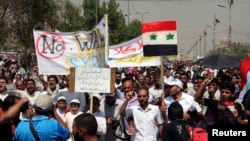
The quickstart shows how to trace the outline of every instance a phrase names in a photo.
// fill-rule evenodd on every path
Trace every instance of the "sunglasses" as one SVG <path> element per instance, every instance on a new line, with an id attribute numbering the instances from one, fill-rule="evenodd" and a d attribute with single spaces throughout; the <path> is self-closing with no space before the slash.
<path id="1" fill-rule="evenodd" d="M 175 86 L 177 85 L 169 85 L 165 86 L 166 89 L 170 89 L 174 87 Z"/>

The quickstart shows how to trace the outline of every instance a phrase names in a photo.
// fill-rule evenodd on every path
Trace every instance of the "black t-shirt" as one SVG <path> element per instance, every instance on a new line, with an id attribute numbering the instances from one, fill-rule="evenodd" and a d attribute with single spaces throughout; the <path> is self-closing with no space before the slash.
<path id="1" fill-rule="evenodd" d="M 216 100 L 204 98 L 204 103 L 203 103 L 205 107 L 206 105 L 207 109 L 207 110 L 204 116 L 204 118 L 205 122 L 209 125 L 213 125 L 218 124 L 219 120 L 218 122 L 218 101 Z"/>
<path id="2" fill-rule="evenodd" d="M 162 132 L 162 135 L 163 141 L 187 141 L 188 139 L 188 134 L 187 134 L 185 126 L 186 126 L 186 122 L 183 120 L 175 120 L 173 121 L 172 121 L 168 124 L 164 125 Z"/>

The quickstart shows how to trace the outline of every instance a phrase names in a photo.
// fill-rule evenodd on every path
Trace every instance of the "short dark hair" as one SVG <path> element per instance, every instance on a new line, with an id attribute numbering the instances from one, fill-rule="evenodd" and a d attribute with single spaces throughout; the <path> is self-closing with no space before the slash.
<path id="1" fill-rule="evenodd" d="M 84 113 L 82 114 L 81 114 L 76 117 L 75 118 L 74 120 L 77 128 L 82 128 L 86 129 L 86 132 L 90 135 L 96 135 L 97 131 L 97 127 L 98 127 L 96 118 L 91 114 L 89 113 Z"/>
<path id="2" fill-rule="evenodd" d="M 142 90 L 145 90 L 148 96 L 149 96 L 149 92 L 147 87 L 141 86 L 143 87 L 139 87 L 138 92 Z"/>
<path id="3" fill-rule="evenodd" d="M 116 74 L 122 75 L 121 74 L 121 72 L 117 71 L 116 70 Z"/>
<path id="4" fill-rule="evenodd" d="M 48 77 L 48 81 L 50 78 L 54 78 L 57 84 L 59 82 L 57 76 L 55 75 L 51 75 L 49 76 Z"/>
<path id="5" fill-rule="evenodd" d="M 171 121 L 179 119 L 183 119 L 183 115 L 184 111 L 183 113 L 183 108 L 178 101 L 174 101 L 176 102 L 171 103 L 168 109 L 168 116 Z"/>
<path id="6" fill-rule="evenodd" d="M 132 80 L 129 78 L 126 77 L 122 79 L 122 84 L 123 84 L 127 81 L 131 81 L 133 84 L 133 80 Z"/>
<path id="7" fill-rule="evenodd" d="M 218 85 L 219 83 L 218 79 L 217 78 L 213 78 L 211 82 L 209 83 L 214 83 Z"/>
<path id="8" fill-rule="evenodd" d="M 29 81 L 34 82 L 32 83 L 36 84 L 35 80 L 30 78 L 28 79 L 27 79 L 25 83 L 27 83 Z"/>
<path id="9" fill-rule="evenodd" d="M 183 73 L 179 74 L 187 77 L 187 79 L 191 79 L 190 78 L 187 72 L 182 72 Z"/>
<path id="10" fill-rule="evenodd" d="M 227 82 L 223 82 L 220 87 L 220 89 L 226 89 L 230 91 L 230 92 L 234 94 L 235 92 L 235 85 L 231 82 L 225 81 Z"/>
<path id="11" fill-rule="evenodd" d="M 8 82 L 7 78 L 3 76 L 1 76 L 0 79 L 2 79 L 6 81 L 6 84 Z"/>
<path id="12" fill-rule="evenodd" d="M 18 99 L 19 101 L 20 99 L 21 98 L 15 95 L 8 95 L 4 100 L 2 103 L 2 109 L 3 111 L 7 111 L 10 107 L 16 104 L 16 100 Z"/>

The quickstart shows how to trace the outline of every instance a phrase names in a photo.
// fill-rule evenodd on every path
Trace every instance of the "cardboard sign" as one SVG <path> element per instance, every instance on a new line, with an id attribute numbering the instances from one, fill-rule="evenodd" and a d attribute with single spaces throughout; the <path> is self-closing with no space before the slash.
<path id="1" fill-rule="evenodd" d="M 72 83 L 70 83 L 70 91 L 81 92 L 88 92 L 107 93 L 113 93 L 115 88 L 114 89 L 115 73 L 115 69 L 105 68 L 71 68 L 70 71 L 70 82 L 74 82 Z"/>

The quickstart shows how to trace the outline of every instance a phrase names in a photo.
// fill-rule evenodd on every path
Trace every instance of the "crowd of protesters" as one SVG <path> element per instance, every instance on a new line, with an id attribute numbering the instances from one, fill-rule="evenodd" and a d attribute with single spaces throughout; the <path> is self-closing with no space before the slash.
<path id="1" fill-rule="evenodd" d="M 176 127 L 184 121 L 193 121 L 197 122 L 202 121 L 205 125 L 237 125 L 248 126 L 250 117 L 250 99 L 249 90 L 243 93 L 239 83 L 241 81 L 239 68 L 227 68 L 219 70 L 182 63 L 175 63 L 164 66 L 162 79 L 160 66 L 121 68 L 116 68 L 115 79 L 115 91 L 114 93 L 103 93 L 69 92 L 69 85 L 70 79 L 69 75 L 49 75 L 47 76 L 38 74 L 38 66 L 34 65 L 31 71 L 29 71 L 19 65 L 18 62 L 8 60 L 3 56 L 1 61 L 0 84 L 0 141 L 21 140 L 58 140 L 79 141 L 83 140 L 88 141 L 96 140 L 103 141 L 120 141 L 124 140 L 133 141 L 171 141 L 177 141 L 186 140 L 181 132 Z M 90 93 L 94 97 L 91 105 Z M 239 98 L 240 93 L 243 97 Z"/>

